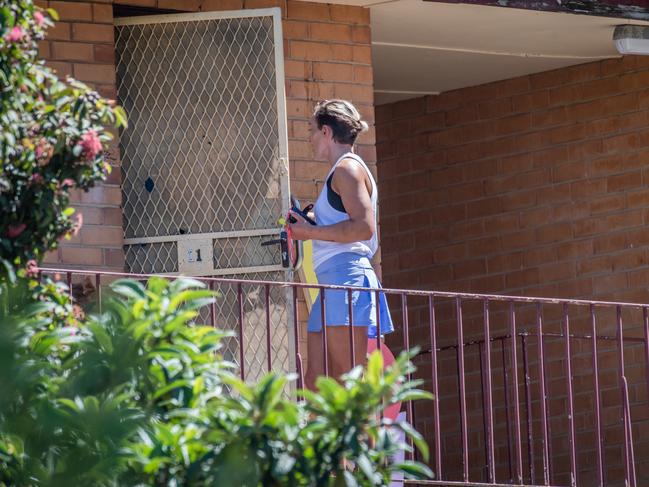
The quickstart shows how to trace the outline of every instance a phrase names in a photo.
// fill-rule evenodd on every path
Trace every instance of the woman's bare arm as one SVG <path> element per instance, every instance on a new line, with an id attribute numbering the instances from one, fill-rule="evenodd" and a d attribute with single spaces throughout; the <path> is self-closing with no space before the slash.
<path id="1" fill-rule="evenodd" d="M 344 159 L 335 170 L 332 181 L 332 186 L 341 198 L 349 219 L 332 225 L 320 226 L 311 226 L 298 215 L 294 214 L 298 222 L 290 225 L 294 239 L 302 240 L 312 239 L 345 243 L 368 240 L 375 234 L 375 220 L 370 195 L 371 187 L 365 169 L 352 159 Z"/>

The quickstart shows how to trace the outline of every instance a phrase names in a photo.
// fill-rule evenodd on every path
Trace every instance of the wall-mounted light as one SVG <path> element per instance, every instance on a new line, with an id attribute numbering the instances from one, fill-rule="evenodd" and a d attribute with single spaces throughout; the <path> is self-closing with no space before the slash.
<path id="1" fill-rule="evenodd" d="M 613 38 L 616 48 L 620 54 L 626 54 L 649 55 L 649 26 L 633 25 L 618 25 L 615 29 Z"/>

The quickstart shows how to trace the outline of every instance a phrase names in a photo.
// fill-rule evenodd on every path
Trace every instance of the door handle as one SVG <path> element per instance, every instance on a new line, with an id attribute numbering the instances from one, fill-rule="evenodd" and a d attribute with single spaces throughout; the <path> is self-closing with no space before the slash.
<path id="1" fill-rule="evenodd" d="M 285 269 L 290 267 L 289 248 L 288 236 L 286 230 L 280 230 L 280 238 L 267 241 L 261 243 L 262 246 L 278 245 L 280 246 L 280 250 L 282 265 Z"/>

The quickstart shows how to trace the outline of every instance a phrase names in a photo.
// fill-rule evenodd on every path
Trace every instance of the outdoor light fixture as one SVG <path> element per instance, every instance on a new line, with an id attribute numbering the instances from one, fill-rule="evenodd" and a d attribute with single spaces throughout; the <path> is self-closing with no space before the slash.
<path id="1" fill-rule="evenodd" d="M 613 37 L 616 48 L 620 54 L 649 55 L 649 26 L 633 25 L 618 25 L 615 29 Z"/>

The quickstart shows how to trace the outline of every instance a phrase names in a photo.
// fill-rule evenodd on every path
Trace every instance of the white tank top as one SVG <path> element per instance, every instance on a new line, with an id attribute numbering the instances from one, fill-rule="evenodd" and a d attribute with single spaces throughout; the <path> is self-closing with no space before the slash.
<path id="1" fill-rule="evenodd" d="M 375 231 L 370 240 L 347 243 L 342 243 L 318 240 L 313 240 L 313 265 L 315 270 L 330 257 L 342 253 L 351 252 L 371 258 L 378 249 L 377 224 L 377 209 L 378 193 L 375 181 L 369 169 L 361 158 L 352 152 L 344 154 L 338 159 L 329 172 L 325 180 L 325 184 L 314 206 L 316 221 L 317 225 L 330 225 L 351 219 L 343 208 L 335 208 L 330 202 L 330 198 L 335 198 L 335 194 L 329 187 L 333 173 L 342 160 L 348 158 L 356 161 L 366 170 L 372 186 L 371 203 L 374 214 L 375 224 Z"/>

